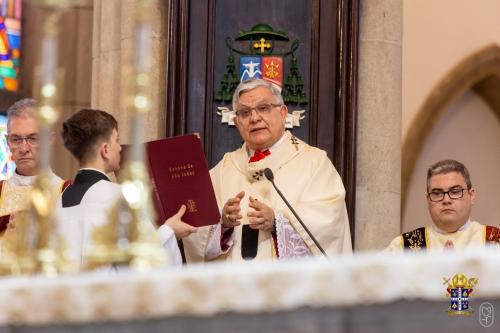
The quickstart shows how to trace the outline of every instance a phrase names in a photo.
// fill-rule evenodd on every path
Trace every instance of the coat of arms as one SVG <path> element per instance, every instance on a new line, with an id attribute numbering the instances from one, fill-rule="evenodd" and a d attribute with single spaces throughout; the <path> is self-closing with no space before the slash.
<path id="1" fill-rule="evenodd" d="M 444 278 L 444 284 L 448 284 L 447 289 L 447 293 L 450 297 L 450 305 L 447 311 L 450 315 L 470 315 L 474 312 L 471 307 L 470 300 L 472 296 L 473 291 L 473 287 L 478 284 L 478 278 L 472 278 L 468 279 L 465 275 L 459 273 L 454 275 L 452 279 L 448 278 Z"/>
<path id="2" fill-rule="evenodd" d="M 255 78 L 260 78 L 273 83 L 281 89 L 284 102 L 288 105 L 308 105 L 308 98 L 305 92 L 301 74 L 298 67 L 295 51 L 299 48 L 299 40 L 294 40 L 291 44 L 286 32 L 274 30 L 270 25 L 261 23 L 253 26 L 249 31 L 240 31 L 238 36 L 234 39 L 229 37 L 226 38 L 226 45 L 229 51 L 225 72 L 215 95 L 215 101 L 225 103 L 231 103 L 233 94 L 239 82 Z M 300 126 L 300 120 L 304 118 L 305 109 L 300 110 L 294 110 L 287 116 L 285 127 L 291 128 Z M 217 112 L 222 118 L 222 123 L 234 125 L 234 111 L 227 106 L 220 105 Z M 284 59 L 287 55 L 291 57 L 289 69 L 284 73 Z M 240 44 L 247 44 L 248 49 L 242 49 Z M 235 55 L 239 55 L 239 63 L 237 64 Z M 286 72 L 286 78 L 283 83 L 283 77 Z M 234 45 L 239 42 L 239 48 Z"/>

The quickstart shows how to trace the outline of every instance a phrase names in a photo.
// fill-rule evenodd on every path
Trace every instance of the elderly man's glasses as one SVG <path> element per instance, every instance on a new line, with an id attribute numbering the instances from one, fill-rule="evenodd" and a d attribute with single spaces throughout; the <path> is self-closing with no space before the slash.
<path id="1" fill-rule="evenodd" d="M 428 195 L 429 199 L 433 202 L 439 202 L 443 200 L 444 200 L 445 195 L 448 194 L 449 198 L 452 199 L 461 199 L 463 196 L 464 191 L 468 190 L 467 189 L 461 188 L 454 188 L 447 191 L 433 191 L 428 193 Z"/>
<path id="2" fill-rule="evenodd" d="M 253 108 L 248 107 L 244 107 L 240 109 L 235 112 L 236 116 L 240 118 L 241 119 L 246 119 L 250 117 L 252 113 L 252 110 L 254 110 L 259 114 L 261 115 L 270 113 L 270 112 L 273 108 L 281 106 L 281 104 L 278 104 L 266 103 L 264 104 L 260 104 Z"/>
<path id="3" fill-rule="evenodd" d="M 37 146 L 39 142 L 38 137 L 38 136 L 34 134 L 32 135 L 27 136 L 9 135 L 7 136 L 7 140 L 10 146 L 14 147 L 18 147 L 22 145 L 24 141 L 29 145 L 32 146 Z"/>

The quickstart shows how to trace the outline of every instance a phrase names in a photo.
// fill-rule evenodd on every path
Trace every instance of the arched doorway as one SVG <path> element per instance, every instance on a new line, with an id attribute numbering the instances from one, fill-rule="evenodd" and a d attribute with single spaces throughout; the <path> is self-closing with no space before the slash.
<path id="1" fill-rule="evenodd" d="M 487 109 L 493 112 L 492 122 L 497 122 L 500 117 L 500 47 L 495 45 L 481 50 L 467 58 L 456 66 L 443 78 L 423 105 L 411 126 L 403 143 L 402 159 L 402 229 L 405 229 L 404 223 L 412 180 L 415 175 L 417 165 L 420 159 L 429 140 L 436 140 L 439 136 L 433 132 L 437 126 L 441 126 L 443 122 L 450 121 L 450 112 L 458 112 L 452 110 L 462 110 L 465 103 L 471 107 L 481 109 Z M 422 202 L 423 199 L 425 175 L 422 179 L 419 170 L 418 186 L 422 187 Z M 449 158 L 454 154 L 441 154 L 440 158 Z M 482 100 L 487 105 L 483 108 L 478 100 Z M 499 143 L 493 142 L 493 147 Z M 500 148 L 496 153 L 500 154 Z M 422 220 L 421 225 L 426 222 Z M 474 174 L 472 176 L 474 182 Z"/>

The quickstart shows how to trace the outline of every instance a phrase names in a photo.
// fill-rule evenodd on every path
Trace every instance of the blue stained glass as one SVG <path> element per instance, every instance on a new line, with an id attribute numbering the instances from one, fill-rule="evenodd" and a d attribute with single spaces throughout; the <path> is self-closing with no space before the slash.
<path id="1" fill-rule="evenodd" d="M 0 158 L 0 179 L 6 179 L 10 177 L 13 173 L 15 169 L 15 164 L 11 159 L 9 149 L 7 144 L 5 135 L 4 135 L 6 131 L 7 117 L 5 114 L 0 114 L 0 153 L 1 151 Z"/>
<path id="2" fill-rule="evenodd" d="M 15 49 L 20 49 L 21 39 L 19 35 L 7 34 L 10 48 Z"/>
<path id="3" fill-rule="evenodd" d="M 6 16 L 7 14 L 8 1 L 2 1 L 1 4 L 0 11 L 0 15 L 2 16 Z"/>
<path id="4" fill-rule="evenodd" d="M 17 91 L 19 88 L 19 81 L 18 77 L 19 67 L 21 60 L 15 60 L 11 58 L 21 59 L 22 29 L 21 20 L 22 22 L 22 3 L 25 1 L 17 0 L 0 0 L 0 52 L 1 50 L 0 61 L 14 60 L 8 67 L 13 66 L 10 70 L 0 69 L 0 90 Z"/>

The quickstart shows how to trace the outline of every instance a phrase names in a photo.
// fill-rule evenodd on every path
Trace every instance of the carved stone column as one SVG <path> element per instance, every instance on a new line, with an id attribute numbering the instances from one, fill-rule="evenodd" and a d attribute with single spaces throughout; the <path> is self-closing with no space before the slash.
<path id="1" fill-rule="evenodd" d="M 384 248 L 389 244 L 390 240 L 400 233 L 401 167 L 401 133 L 402 32 L 403 0 L 365 0 L 360 3 L 359 67 L 357 159 L 356 178 L 356 217 L 355 246 L 356 250 L 375 250 Z"/>
<path id="2" fill-rule="evenodd" d="M 114 115 L 119 124 L 119 134 L 123 143 L 131 142 L 128 136 L 130 127 L 129 123 L 130 115 L 125 111 L 124 104 L 126 82 L 132 78 L 125 77 L 121 67 L 131 62 L 134 51 L 134 18 L 139 0 L 94 0 L 94 23 L 92 57 L 92 107 L 101 109 Z M 152 0 L 152 30 L 151 69 L 150 76 L 152 89 L 150 93 L 151 112 L 149 112 L 145 130 L 146 140 L 151 140 L 164 137 L 165 133 L 165 78 L 166 38 L 165 17 L 167 9 L 166 1 Z"/>
<path id="3" fill-rule="evenodd" d="M 61 94 L 60 117 L 54 128 L 55 134 L 55 141 L 53 145 L 52 161 L 51 166 L 56 174 L 66 179 L 72 178 L 79 165 L 63 145 L 60 136 L 62 122 L 75 112 L 82 108 L 90 107 L 91 75 L 90 71 L 91 61 L 88 56 L 88 52 L 91 47 L 92 33 L 92 12 L 93 0 L 79 0 L 62 14 L 58 24 L 58 69 L 62 69 L 63 75 Z M 47 12 L 40 8 L 38 2 L 24 1 L 23 14 L 24 18 L 23 29 L 23 55 L 22 59 L 23 73 L 23 97 L 33 97 L 34 70 L 39 63 L 41 54 L 42 27 Z"/>

